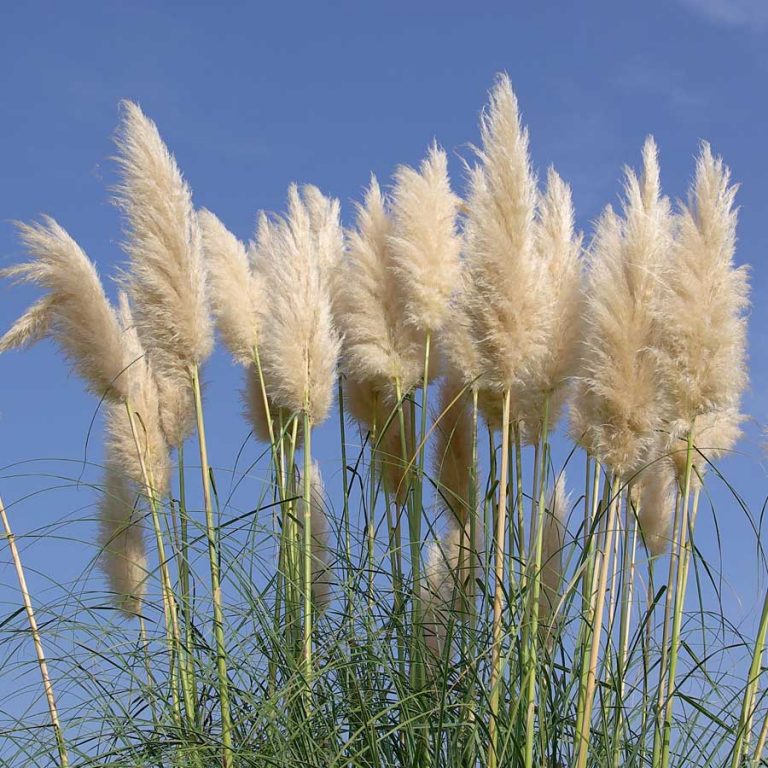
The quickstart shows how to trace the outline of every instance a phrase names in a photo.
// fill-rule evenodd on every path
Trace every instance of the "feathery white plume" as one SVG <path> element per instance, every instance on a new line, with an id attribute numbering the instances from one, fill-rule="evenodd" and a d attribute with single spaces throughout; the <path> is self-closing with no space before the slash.
<path id="1" fill-rule="evenodd" d="M 104 493 L 100 503 L 99 526 L 100 563 L 106 577 L 116 605 L 124 614 L 130 617 L 139 613 L 146 590 L 146 583 L 148 576 L 143 527 L 138 503 L 140 497 L 132 483 L 121 471 L 118 466 L 108 461 L 106 467 Z"/>
<path id="2" fill-rule="evenodd" d="M 53 319 L 52 309 L 55 303 L 54 297 L 49 294 L 31 305 L 27 310 L 0 339 L 0 353 L 13 349 L 21 349 L 31 346 L 49 335 Z"/>
<path id="3" fill-rule="evenodd" d="M 667 464 L 657 460 L 640 472 L 638 479 L 638 494 L 633 494 L 638 500 L 637 520 L 644 543 L 651 556 L 662 555 L 670 545 L 672 522 L 674 514 L 674 478 Z"/>
<path id="4" fill-rule="evenodd" d="M 450 374 L 444 378 L 440 389 L 439 410 L 435 423 L 436 438 L 434 460 L 434 473 L 437 480 L 437 489 L 442 505 L 451 511 L 461 525 L 467 521 L 471 503 L 472 465 L 472 424 L 470 408 L 469 392 L 456 376 Z"/>
<path id="5" fill-rule="evenodd" d="M 707 412 L 696 416 L 694 425 L 691 481 L 692 487 L 696 487 L 707 470 L 709 464 L 731 451 L 742 435 L 741 426 L 745 420 L 738 407 L 732 407 Z M 672 462 L 676 477 L 682 488 L 685 478 L 688 452 L 687 447 L 687 436 L 673 434 L 667 441 L 666 450 Z"/>
<path id="6" fill-rule="evenodd" d="M 260 274 L 252 270 L 246 248 L 224 225 L 213 213 L 204 209 L 197 213 L 202 235 L 203 249 L 207 263 L 211 305 L 218 329 L 224 342 L 237 362 L 246 366 L 253 364 L 255 351 L 259 344 L 261 328 L 264 319 L 266 298 Z"/>
<path id="7" fill-rule="evenodd" d="M 443 653 L 451 619 L 461 607 L 462 599 L 472 600 L 473 585 L 468 584 L 470 559 L 474 556 L 476 572 L 480 572 L 483 535 L 480 517 L 476 520 L 474 545 L 470 545 L 471 533 L 469 521 L 463 526 L 449 513 L 446 532 L 439 540 L 429 540 L 426 549 L 424 571 L 425 578 L 422 587 L 422 605 L 425 642 L 435 657 L 440 658 Z"/>
<path id="8" fill-rule="evenodd" d="M 329 215 L 319 231 L 314 228 L 309 205 L 294 186 L 289 191 L 289 211 L 286 217 L 270 223 L 269 245 L 271 252 L 262 264 L 264 284 L 269 300 L 269 314 L 263 328 L 261 357 L 269 396 L 276 406 L 284 408 L 290 413 L 306 411 L 313 423 L 319 423 L 326 417 L 332 400 L 340 341 L 333 323 L 330 289 L 330 267 L 340 257 L 334 250 L 341 242 L 338 208 L 331 206 L 336 216 Z"/>
<path id="9" fill-rule="evenodd" d="M 687 204 L 677 218 L 677 236 L 672 252 L 670 269 L 663 284 L 659 301 L 664 331 L 661 345 L 664 373 L 669 382 L 675 414 L 682 432 L 690 429 L 696 416 L 708 411 L 737 406 L 747 381 L 746 364 L 746 322 L 744 314 L 748 307 L 748 276 L 746 267 L 735 268 L 733 262 L 736 237 L 737 212 L 733 205 L 737 186 L 730 186 L 730 174 L 720 158 L 713 157 L 709 145 L 704 144 L 697 162 L 696 177 Z"/>
<path id="10" fill-rule="evenodd" d="M 489 106 L 481 119 L 482 148 L 477 152 L 481 164 L 470 171 L 465 230 L 469 324 L 481 353 L 482 371 L 480 386 L 502 390 L 510 388 L 526 376 L 530 368 L 546 351 L 545 311 L 536 289 L 543 277 L 543 264 L 536 254 L 534 218 L 537 201 L 536 181 L 530 166 L 527 131 L 521 126 L 517 103 L 508 78 L 501 75 L 491 94 Z"/>
<path id="11" fill-rule="evenodd" d="M 328 502 L 318 463 L 313 461 L 311 471 L 310 510 L 311 522 L 312 586 L 312 593 L 315 607 L 318 611 L 322 611 L 330 604 L 332 582 L 331 565 L 330 528 L 327 514 Z M 303 520 L 304 510 L 304 502 L 303 498 L 298 501 L 297 510 L 298 519 Z"/>
<path id="12" fill-rule="evenodd" d="M 666 278 L 668 253 L 670 245 L 670 214 L 668 200 L 661 195 L 656 145 L 650 137 L 643 147 L 644 173 L 639 180 L 632 170 L 627 171 L 623 222 L 608 206 L 600 218 L 592 247 L 591 264 L 586 301 L 586 322 L 583 358 L 572 412 L 571 431 L 575 439 L 600 461 L 620 475 L 628 476 L 637 471 L 653 446 L 666 415 L 667 401 L 659 372 L 657 345 L 660 331 L 655 306 L 660 284 Z"/>
<path id="13" fill-rule="evenodd" d="M 424 335 L 413 326 L 406 323 L 401 308 L 398 283 L 395 278 L 390 240 L 392 225 L 386 209 L 386 203 L 376 179 L 372 177 L 363 204 L 357 204 L 356 229 L 347 233 L 347 251 L 334 275 L 333 292 L 335 321 L 343 338 L 342 365 L 347 375 L 362 385 L 366 382 L 380 391 L 381 396 L 387 399 L 394 398 L 394 381 L 399 380 L 403 393 L 415 387 L 423 373 Z"/>
<path id="14" fill-rule="evenodd" d="M 64 229 L 50 217 L 44 217 L 41 223 L 18 225 L 21 238 L 33 260 L 2 270 L 0 275 L 13 278 L 19 283 L 34 283 L 47 290 L 47 295 L 29 309 L 0 342 L 0 350 L 34 342 L 44 335 L 51 335 L 81 378 L 95 395 L 117 401 L 125 398 L 126 393 L 122 377 L 123 355 L 120 330 L 115 312 L 106 297 L 95 267 L 82 250 Z"/>
<path id="15" fill-rule="evenodd" d="M 537 287 L 547 339 L 545 351 L 530 368 L 529 374 L 513 394 L 516 413 L 520 414 L 525 424 L 524 434 L 528 442 L 535 443 L 542 437 L 544 404 L 548 404 L 548 431 L 557 425 L 567 394 L 567 385 L 576 368 L 582 331 L 582 310 L 581 235 L 574 235 L 574 216 L 570 190 L 554 170 L 549 169 L 546 195 L 542 198 L 536 225 L 536 248 L 543 267 L 542 278 Z"/>
<path id="16" fill-rule="evenodd" d="M 459 278 L 459 257 L 461 242 L 456 232 L 456 221 L 459 199 L 451 190 L 445 152 L 433 144 L 418 172 L 405 165 L 396 170 L 392 202 L 393 231 L 388 240 L 392 251 L 392 263 L 399 287 L 403 313 L 407 322 L 423 331 L 432 332 L 439 330 L 446 318 L 450 299 Z"/>
<path id="17" fill-rule="evenodd" d="M 566 520 L 570 497 L 565 488 L 565 472 L 558 476 L 555 486 L 551 489 L 544 514 L 542 541 L 541 580 L 539 600 L 539 626 L 541 631 L 547 634 L 551 632 L 555 619 L 553 615 L 558 605 L 563 575 L 562 555 L 566 529 Z"/>
<path id="18" fill-rule="evenodd" d="M 118 191 L 118 202 L 126 218 L 128 237 L 124 247 L 130 259 L 131 269 L 125 279 L 139 336 L 149 355 L 161 396 L 163 423 L 169 442 L 174 445 L 180 443 L 191 429 L 190 371 L 192 367 L 201 365 L 211 352 L 213 340 L 211 319 L 209 315 L 201 236 L 189 189 L 174 159 L 163 142 L 155 125 L 133 102 L 123 102 L 123 121 L 117 141 L 122 178 Z"/>
<path id="19" fill-rule="evenodd" d="M 106 408 L 106 444 L 111 463 L 140 488 L 146 489 L 142 466 L 142 459 L 148 474 L 146 479 L 156 497 L 162 497 L 167 493 L 170 485 L 170 470 L 169 449 L 162 430 L 160 415 L 160 398 L 149 360 L 141 344 L 135 327 L 127 296 L 121 292 L 119 299 L 119 317 L 122 330 L 122 341 L 124 357 L 122 378 L 126 389 L 127 405 L 131 410 L 136 431 L 134 436 L 125 403 L 107 403 Z"/>

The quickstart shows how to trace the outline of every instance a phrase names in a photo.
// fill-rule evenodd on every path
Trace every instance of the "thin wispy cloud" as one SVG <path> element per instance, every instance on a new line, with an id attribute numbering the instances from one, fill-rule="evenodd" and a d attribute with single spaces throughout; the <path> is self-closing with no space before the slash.
<path id="1" fill-rule="evenodd" d="M 735 27 L 745 27 L 754 29 L 763 28 L 768 24 L 768 4 L 763 0 L 679 0 L 683 5 L 716 24 Z"/>
<path id="2" fill-rule="evenodd" d="M 672 110 L 680 115 L 691 116 L 707 108 L 707 101 L 704 94 L 694 88 L 682 72 L 643 57 L 638 57 L 628 61 L 618 72 L 615 77 L 616 84 L 627 90 L 642 92 L 660 99 Z M 689 3 L 694 0 L 684 0 Z"/>

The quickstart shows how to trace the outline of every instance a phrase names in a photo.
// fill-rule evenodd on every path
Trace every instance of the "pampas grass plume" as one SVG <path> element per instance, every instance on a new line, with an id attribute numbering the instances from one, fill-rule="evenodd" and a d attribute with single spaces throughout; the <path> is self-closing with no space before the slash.
<path id="1" fill-rule="evenodd" d="M 527 132 L 521 125 L 517 103 L 508 78 L 502 75 L 491 93 L 489 106 L 481 119 L 482 148 L 478 150 L 479 165 L 470 171 L 465 230 L 470 326 L 481 351 L 483 370 L 481 386 L 501 390 L 512 387 L 546 349 L 544 309 L 538 296 L 537 287 L 543 278 L 541 263 L 536 257 L 534 220 L 537 201 L 536 181 L 529 162 Z"/>
<path id="2" fill-rule="evenodd" d="M 558 603 L 563 574 L 562 555 L 566 529 L 566 519 L 570 498 L 566 491 L 565 472 L 559 475 L 549 495 L 544 515 L 542 539 L 541 588 L 539 599 L 539 615 L 540 629 L 544 632 L 551 632 L 554 620 L 553 614 Z"/>
<path id="3" fill-rule="evenodd" d="M 51 335 L 77 372 L 96 396 L 118 401 L 128 395 L 121 374 L 123 367 L 123 353 L 120 330 L 116 315 L 106 296 L 95 268 L 84 252 L 63 228 L 50 217 L 44 217 L 40 223 L 18 225 L 21 239 L 33 261 L 5 269 L 0 274 L 22 283 L 33 283 L 48 291 L 47 295 L 27 311 L 0 342 L 0 350 L 33 343 L 44 335 Z"/>
<path id="4" fill-rule="evenodd" d="M 662 555 L 668 548 L 671 541 L 671 531 L 674 512 L 674 477 L 665 462 L 654 462 L 640 473 L 638 483 L 639 487 L 637 494 L 633 494 L 638 500 L 637 520 L 644 543 L 651 557 Z"/>
<path id="5" fill-rule="evenodd" d="M 342 367 L 346 374 L 360 383 L 368 382 L 389 399 L 394 396 L 394 382 L 398 379 L 404 392 L 410 391 L 420 379 L 423 367 L 423 335 L 413 325 L 406 324 L 401 309 L 399 285 L 395 278 L 390 238 L 392 231 L 392 223 L 387 211 L 386 202 L 376 178 L 372 177 L 363 202 L 357 205 L 356 227 L 347 233 L 347 251 L 334 274 L 333 286 L 334 318 L 343 340 Z"/>
<path id="6" fill-rule="evenodd" d="M 582 292 L 581 235 L 574 235 L 574 215 L 570 189 L 554 170 L 549 169 L 546 193 L 542 199 L 536 226 L 536 249 L 543 268 L 542 278 L 537 286 L 546 332 L 547 342 L 545 351 L 532 365 L 520 388 L 516 389 L 513 396 L 519 404 L 516 409 L 525 423 L 524 436 L 529 443 L 536 443 L 542 436 L 544 403 L 548 401 L 548 430 L 552 430 L 558 422 L 568 391 L 568 384 L 576 369 L 582 332 Z"/>
<path id="7" fill-rule="evenodd" d="M 438 331 L 446 319 L 450 299 L 459 277 L 459 257 L 461 242 L 456 232 L 456 221 L 459 199 L 451 190 L 445 152 L 433 144 L 418 171 L 403 165 L 396 171 L 392 206 L 393 230 L 389 241 L 392 251 L 392 262 L 400 288 L 404 315 L 407 322 L 426 332 Z"/>
<path id="8" fill-rule="evenodd" d="M 211 305 L 218 329 L 225 344 L 237 362 L 246 366 L 252 364 L 259 341 L 266 299 L 260 275 L 252 270 L 245 246 L 224 225 L 215 215 L 206 209 L 198 211 L 198 218 L 202 234 L 203 249 L 207 265 Z"/>
<path id="9" fill-rule="evenodd" d="M 627 175 L 623 221 L 608 207 L 599 219 L 591 251 L 591 267 L 587 290 L 585 339 L 577 392 L 572 411 L 571 432 L 587 451 L 620 475 L 630 475 L 637 471 L 654 444 L 668 411 L 666 392 L 661 382 L 658 361 L 659 326 L 655 310 L 656 297 L 661 283 L 665 278 L 670 240 L 670 216 L 668 200 L 660 194 L 658 158 L 655 142 L 649 137 L 643 149 L 644 173 L 640 179 L 629 169 Z"/>
<path id="10" fill-rule="evenodd" d="M 174 159 L 163 142 L 155 125 L 135 103 L 123 102 L 123 120 L 117 140 L 122 179 L 117 191 L 117 199 L 127 221 L 127 240 L 124 247 L 129 257 L 131 268 L 125 279 L 139 335 L 151 359 L 161 397 L 163 427 L 169 442 L 174 445 L 180 444 L 192 429 L 191 369 L 203 363 L 212 350 L 213 338 L 209 313 L 200 229 L 192 203 L 191 193 Z"/>
<path id="11" fill-rule="evenodd" d="M 145 593 L 148 576 L 143 527 L 140 520 L 140 513 L 137 505 L 139 497 L 132 484 L 117 465 L 108 461 L 105 476 L 105 487 L 99 510 L 99 544 L 101 548 L 100 562 L 118 609 L 130 618 L 139 613 Z"/>
<path id="12" fill-rule="evenodd" d="M 275 404 L 291 413 L 307 412 L 313 424 L 325 420 L 332 401 L 340 341 L 333 322 L 328 266 L 338 260 L 338 255 L 325 251 L 342 240 L 314 230 L 307 205 L 293 186 L 289 192 L 289 214 L 273 223 L 270 244 L 274 249 L 263 265 L 264 285 L 269 297 L 269 315 L 263 329 L 262 362 L 269 395 Z M 325 228 L 341 228 L 336 218 L 325 223 Z"/>
<path id="13" fill-rule="evenodd" d="M 328 502 L 319 466 L 314 460 L 311 469 L 310 488 L 310 507 L 312 540 L 311 544 L 312 562 L 312 593 L 315 607 L 320 611 L 325 610 L 330 602 L 332 581 L 330 569 L 331 565 L 330 530 L 327 512 Z M 302 497 L 298 503 L 297 513 L 298 519 L 303 520 L 304 501 Z"/>
<path id="14" fill-rule="evenodd" d="M 749 304 L 747 267 L 734 267 L 737 213 L 733 203 L 737 187 L 730 184 L 730 174 L 720 158 L 714 158 L 708 144 L 704 144 L 697 162 L 695 178 L 688 202 L 677 218 L 677 235 L 672 254 L 672 265 L 659 297 L 660 321 L 665 330 L 660 345 L 661 367 L 669 388 L 673 411 L 669 425 L 670 439 L 669 446 L 679 478 L 685 476 L 686 439 L 676 439 L 692 430 L 696 447 L 710 460 L 732 448 L 740 434 L 739 402 L 748 379 L 746 361 L 746 314 Z M 707 467 L 697 452 L 693 462 L 701 474 Z"/>

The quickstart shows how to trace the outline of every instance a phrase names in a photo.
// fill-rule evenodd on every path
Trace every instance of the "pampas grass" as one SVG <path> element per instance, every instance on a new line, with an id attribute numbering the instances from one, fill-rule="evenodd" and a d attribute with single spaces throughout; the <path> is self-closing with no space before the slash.
<path id="1" fill-rule="evenodd" d="M 208 268 L 211 306 L 221 338 L 236 361 L 245 366 L 253 364 L 255 352 L 258 348 L 262 325 L 264 321 L 266 297 L 260 275 L 252 269 L 245 246 L 233 235 L 213 213 L 204 209 L 197 214 L 202 234 L 203 249 Z"/>
<path id="2" fill-rule="evenodd" d="M 334 249 L 339 248 L 340 238 L 333 236 L 333 231 L 340 233 L 339 219 L 331 216 L 324 220 L 322 229 L 317 231 L 313 227 L 308 204 L 295 186 L 289 190 L 289 209 L 287 217 L 275 219 L 270 240 L 272 251 L 263 264 L 264 285 L 269 297 L 269 321 L 264 325 L 261 352 L 263 368 L 269 396 L 276 406 L 284 408 L 291 414 L 306 412 L 313 424 L 319 424 L 326 418 L 332 402 L 340 340 L 333 323 L 328 270 L 341 256 Z"/>
<path id="3" fill-rule="evenodd" d="M 574 215 L 570 189 L 554 170 L 548 172 L 546 194 L 542 197 L 536 224 L 536 251 L 542 266 L 542 275 L 537 287 L 546 337 L 546 350 L 529 368 L 521 386 L 516 387 L 514 394 L 516 409 L 525 425 L 524 438 L 533 445 L 542 438 L 544 405 L 547 409 L 547 429 L 551 431 L 558 423 L 568 392 L 568 385 L 576 369 L 582 332 L 582 309 L 581 235 L 574 234 Z"/>
<path id="4" fill-rule="evenodd" d="M 0 342 L 0 348 L 7 349 L 38 340 L 45 334 L 52 336 L 77 373 L 96 396 L 119 401 L 127 396 L 126 380 L 121 377 L 124 363 L 120 329 L 116 315 L 105 295 L 95 267 L 82 250 L 64 229 L 50 217 L 44 217 L 40 223 L 18 225 L 20 236 L 33 261 L 3 269 L 0 275 L 11 278 L 20 283 L 33 283 L 47 290 L 47 297 L 31 307 Z"/>
<path id="5" fill-rule="evenodd" d="M 366 382 L 381 391 L 381 396 L 389 400 L 394 397 L 394 382 L 398 381 L 405 393 L 413 388 L 422 376 L 424 336 L 412 325 L 407 324 L 400 310 L 399 286 L 395 278 L 390 240 L 392 232 L 392 224 L 382 192 L 376 179 L 372 177 L 363 203 L 357 205 L 356 229 L 347 232 L 347 251 L 334 276 L 334 318 L 343 339 L 342 367 L 347 376 L 362 384 Z"/>
<path id="6" fill-rule="evenodd" d="M 535 252 L 535 215 L 538 193 L 528 153 L 528 133 L 521 125 L 517 101 L 508 78 L 501 76 L 491 94 L 488 108 L 481 120 L 482 148 L 477 150 L 480 164 L 471 170 L 466 208 L 465 240 L 470 328 L 481 351 L 482 387 L 501 390 L 512 387 L 545 352 L 545 308 L 539 298 L 537 287 L 544 277 L 542 265 Z"/>
<path id="7" fill-rule="evenodd" d="M 677 230 L 669 268 L 661 285 L 658 301 L 664 332 L 660 345 L 662 369 L 669 388 L 674 411 L 673 432 L 684 433 L 693 428 L 698 415 L 737 407 L 747 382 L 746 361 L 746 311 L 749 305 L 747 267 L 734 267 L 737 213 L 733 201 L 738 187 L 730 184 L 730 172 L 721 159 L 713 156 L 709 145 L 705 143 L 697 161 L 696 174 L 689 198 L 676 220 Z"/>
<path id="8" fill-rule="evenodd" d="M 332 595 L 332 586 L 330 529 L 327 512 L 329 505 L 322 477 L 318 463 L 313 460 L 311 468 L 311 491 L 310 510 L 311 522 L 312 554 L 311 585 L 314 608 L 320 612 L 324 611 L 330 603 Z M 300 519 L 304 519 L 304 500 L 301 498 L 298 509 L 298 515 Z"/>
<path id="9" fill-rule="evenodd" d="M 543 521 L 541 570 L 541 589 L 539 597 L 539 630 L 546 638 L 553 630 L 556 619 L 555 611 L 560 598 L 560 590 L 563 578 L 563 553 L 570 496 L 566 491 L 565 473 L 561 473 L 548 496 Z"/>
<path id="10" fill-rule="evenodd" d="M 191 192 L 174 159 L 163 142 L 155 125 L 135 103 L 123 102 L 123 121 L 117 140 L 122 179 L 117 191 L 117 201 L 126 219 L 126 240 L 124 247 L 130 261 L 130 270 L 125 277 L 125 285 L 132 304 L 139 337 L 148 351 L 161 396 L 163 427 L 170 445 L 179 445 L 192 430 L 193 414 L 191 385 L 192 369 L 200 366 L 211 352 L 213 339 L 209 313 L 201 233 L 192 203 Z"/>
<path id="11" fill-rule="evenodd" d="M 585 311 L 586 323 L 583 357 L 572 414 L 572 435 L 593 456 L 620 476 L 630 476 L 639 470 L 651 450 L 668 413 L 668 397 L 661 383 L 657 351 L 660 328 L 655 308 L 659 287 L 668 272 L 667 258 L 671 242 L 669 202 L 661 195 L 656 145 L 650 137 L 643 147 L 643 175 L 639 179 L 631 169 L 626 172 L 624 219 L 619 218 L 609 206 L 600 217 L 591 249 L 591 260 Z"/>
<path id="12" fill-rule="evenodd" d="M 392 265 L 398 284 L 403 316 L 408 323 L 425 332 L 432 333 L 440 329 L 446 318 L 450 299 L 458 280 L 460 243 L 455 224 L 459 200 L 452 192 L 448 175 L 446 153 L 434 144 L 418 171 L 403 165 L 396 171 L 394 188 L 392 194 L 392 212 L 393 228 L 389 240 L 392 253 Z"/>
<path id="13" fill-rule="evenodd" d="M 141 498 L 134 483 L 126 477 L 121 467 L 122 457 L 117 461 L 108 458 L 105 473 L 104 493 L 99 506 L 99 534 L 98 541 L 101 548 L 101 564 L 116 605 L 127 617 L 134 617 L 140 613 L 149 575 L 147 563 L 143 526 L 141 522 L 143 515 L 138 504 Z"/>
<path id="14" fill-rule="evenodd" d="M 668 550 L 671 541 L 675 499 L 675 490 L 674 477 L 665 462 L 655 462 L 640 473 L 636 497 L 638 504 L 637 519 L 643 541 L 651 556 L 656 557 Z"/>
<path id="15" fill-rule="evenodd" d="M 52 309 L 55 303 L 55 296 L 49 295 L 39 300 L 29 307 L 26 311 L 8 330 L 0 339 L 0 354 L 12 349 L 24 349 L 45 338 L 50 332 L 53 319 Z"/>
<path id="16" fill-rule="evenodd" d="M 746 274 L 734 266 L 734 193 L 725 166 L 704 146 L 688 204 L 674 217 L 660 189 L 658 160 L 652 139 L 643 147 L 643 174 L 627 171 L 623 210 L 605 210 L 590 247 L 586 287 L 570 189 L 552 169 L 540 194 L 509 78 L 500 77 L 481 120 L 481 143 L 463 207 L 449 185 L 447 155 L 434 144 L 418 170 L 399 166 L 388 198 L 373 178 L 345 240 L 337 201 L 313 186 L 290 187 L 284 215 L 260 214 L 255 239 L 246 246 L 209 210 L 193 211 L 190 190 L 154 126 L 135 105 L 126 104 L 119 142 L 123 181 L 117 194 L 127 221 L 125 291 L 114 311 L 84 253 L 52 219 L 21 229 L 33 259 L 4 273 L 44 291 L 0 341 L 0 351 L 22 348 L 50 335 L 102 400 L 106 434 L 98 539 L 109 595 L 129 624 L 78 591 L 75 652 L 57 656 L 54 671 L 69 670 L 64 731 L 48 698 L 62 765 L 67 738 L 81 763 L 190 765 L 424 765 L 618 766 L 760 762 L 768 718 L 752 755 L 752 724 L 765 708 L 757 692 L 768 628 L 767 599 L 742 699 L 733 679 L 743 633 L 717 646 L 731 625 L 705 602 L 686 620 L 688 564 L 694 559 L 707 579 L 715 570 L 692 539 L 700 496 L 719 478 L 705 470 L 739 438 L 745 365 Z M 246 402 L 255 435 L 271 445 L 229 483 L 208 459 L 200 374 L 212 344 L 211 322 L 248 379 Z M 578 538 L 569 537 L 562 444 L 549 438 L 572 389 L 571 432 L 586 449 Z M 312 454 L 313 429 L 330 411 L 339 392 L 341 455 L 321 440 L 324 479 L 343 478 L 343 491 L 327 490 Z M 183 456 L 195 417 L 203 504 L 193 502 Z M 50 762 L 52 746 L 20 723 L 18 753 Z M 40 632 L 28 612 L 37 651 L 41 632 L 60 630 L 49 602 Z M 72 706 L 71 686 L 82 686 L 85 715 Z M 488 422 L 488 443 L 478 444 L 478 413 Z M 197 569 L 206 554 L 211 584 L 201 585 Z M 164 632 L 152 599 L 159 576 Z M 144 516 L 152 523 L 152 554 L 144 548 Z M 1 504 L 7 540 L 19 568 L 18 552 Z M 346 416 L 359 427 L 360 439 L 347 442 Z M 171 481 L 171 449 L 178 449 L 178 481 Z M 440 379 L 438 406 L 429 408 L 435 379 Z M 650 557 L 636 560 L 639 532 Z M 1 622 L 17 637 L 14 612 Z M 344 499 L 337 519 L 329 499 Z M 39 652 L 46 694 L 52 690 Z M 564 463 L 579 464 L 575 448 Z M 92 712 L 105 716 L 91 729 Z"/>

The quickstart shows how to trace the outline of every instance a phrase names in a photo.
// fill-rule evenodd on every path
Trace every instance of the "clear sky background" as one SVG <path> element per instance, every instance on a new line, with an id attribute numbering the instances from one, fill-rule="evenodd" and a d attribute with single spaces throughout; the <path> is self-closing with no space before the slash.
<path id="1" fill-rule="evenodd" d="M 478 140 L 477 119 L 497 71 L 508 71 L 530 130 L 533 161 L 541 176 L 551 163 L 572 186 L 579 226 L 588 233 L 602 206 L 619 198 L 623 165 L 637 165 L 644 136 L 652 132 L 659 144 L 665 192 L 673 198 L 685 195 L 699 141 L 706 138 L 725 159 L 741 187 L 738 262 L 752 264 L 751 385 L 744 407 L 751 418 L 737 456 L 723 462 L 724 471 L 758 517 L 768 489 L 761 453 L 761 426 L 768 416 L 767 292 L 768 288 L 768 124 L 768 4 L 760 0 L 669 0 L 639 3 L 595 2 L 467 3 L 463 2 L 155 3 L 137 2 L 4 3 L 0 15 L 0 266 L 23 258 L 11 221 L 49 213 L 71 232 L 108 280 L 122 260 L 120 219 L 109 194 L 116 181 L 113 138 L 121 98 L 135 99 L 156 122 L 194 190 L 196 205 L 212 208 L 241 239 L 251 236 L 259 209 L 282 210 L 289 182 L 311 182 L 341 199 L 345 224 L 372 171 L 386 184 L 397 163 L 417 163 L 434 137 L 448 150 L 456 189 L 463 190 L 463 158 L 470 158 L 469 143 Z M 48 475 L 98 482 L 98 474 L 83 463 L 101 461 L 100 423 L 88 435 L 97 405 L 47 342 L 30 351 L 0 356 L 0 492 L 23 542 L 33 588 L 43 602 L 54 586 L 75 579 L 79 589 L 97 589 L 98 575 L 83 577 L 94 551 L 71 540 L 93 538 L 94 491 Z M 749 615 L 761 599 L 756 590 L 755 539 L 733 499 L 715 488 L 727 602 L 736 619 Z M 249 430 L 241 417 L 240 372 L 219 349 L 205 371 L 212 462 L 230 470 Z M 38 294 L 33 289 L 0 285 L 0 329 L 5 329 Z M 0 615 L 12 611 L 19 602 L 6 550 L 0 548 Z M 718 543 L 711 515 L 703 516 L 700 535 L 702 550 L 718 558 Z M 337 456 L 333 425 L 317 442 L 331 471 Z M 60 540 L 34 538 L 35 531 L 64 519 Z"/>

